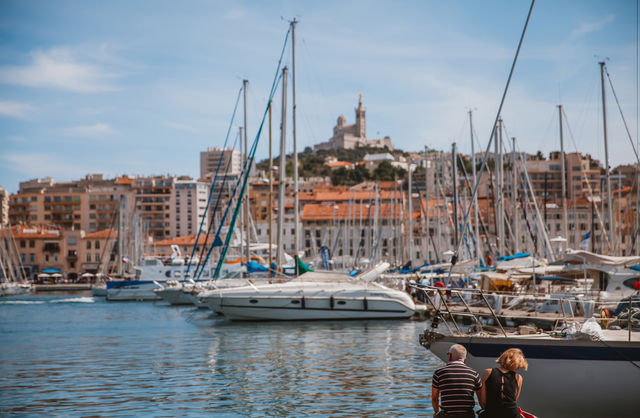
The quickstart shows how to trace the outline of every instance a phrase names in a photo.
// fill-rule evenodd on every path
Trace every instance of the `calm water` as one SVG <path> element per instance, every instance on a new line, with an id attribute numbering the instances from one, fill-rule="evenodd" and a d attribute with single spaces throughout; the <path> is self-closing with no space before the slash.
<path id="1" fill-rule="evenodd" d="M 117 303 L 77 293 L 73 294 L 41 294 L 0 300 L 0 416 L 70 416 L 103 415 L 199 416 L 216 414 L 222 416 L 428 416 L 433 412 L 430 401 L 431 375 L 441 362 L 416 342 L 426 323 L 417 321 L 352 321 L 237 323 L 189 307 L 177 308 L 155 303 Z"/>

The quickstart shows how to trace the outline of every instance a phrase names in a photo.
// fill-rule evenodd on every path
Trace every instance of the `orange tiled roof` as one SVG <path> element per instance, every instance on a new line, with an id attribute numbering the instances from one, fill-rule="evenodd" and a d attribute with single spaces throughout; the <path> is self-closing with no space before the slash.
<path id="1" fill-rule="evenodd" d="M 52 229 L 45 229 L 40 227 L 19 225 L 15 225 L 11 227 L 11 234 L 14 239 L 57 239 L 61 237 L 60 231 Z"/>
<path id="2" fill-rule="evenodd" d="M 331 168 L 347 167 L 350 168 L 354 166 L 354 164 L 346 161 L 333 161 L 329 162 L 326 162 L 323 164 Z"/>
<path id="3" fill-rule="evenodd" d="M 367 220 L 375 218 L 375 205 L 362 204 L 350 205 L 345 203 L 333 205 L 311 204 L 306 204 L 303 208 L 301 219 L 305 221 L 315 220 L 316 221 L 322 220 L 343 219 Z M 378 208 L 379 213 L 378 219 L 399 219 L 404 213 L 401 204 L 381 203 Z M 420 218 L 420 212 L 414 212 L 412 218 Z"/>
<path id="4" fill-rule="evenodd" d="M 155 245 L 158 246 L 168 246 L 172 245 L 185 246 L 193 246 L 195 243 L 196 234 L 191 234 L 189 235 L 183 236 L 157 242 Z M 206 236 L 201 235 L 198 240 L 198 245 L 204 245 Z M 208 241 L 211 243 L 213 242 L 213 238 L 211 236 Z"/>
<path id="5" fill-rule="evenodd" d="M 115 178 L 114 184 L 127 184 L 132 185 L 134 181 L 133 179 L 125 175 L 116 179 Z"/>
<path id="6" fill-rule="evenodd" d="M 117 231 L 109 229 L 105 229 L 92 233 L 86 234 L 83 239 L 101 239 L 105 238 L 108 239 L 112 238 L 116 238 L 119 236 L 118 235 Z"/>

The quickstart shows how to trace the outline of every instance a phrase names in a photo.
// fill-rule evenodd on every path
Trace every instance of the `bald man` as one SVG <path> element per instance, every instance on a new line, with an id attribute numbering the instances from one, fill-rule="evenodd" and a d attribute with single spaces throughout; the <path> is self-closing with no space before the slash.
<path id="1" fill-rule="evenodd" d="M 448 418 L 452 417 L 461 418 L 471 418 L 475 417 L 474 410 L 475 405 L 474 392 L 477 394 L 482 386 L 479 374 L 474 370 L 463 363 L 466 359 L 467 351 L 462 345 L 456 344 L 450 347 L 448 351 L 448 361 L 447 365 L 436 370 L 433 376 L 432 383 L 432 403 L 434 410 L 434 417 L 441 418 Z"/>

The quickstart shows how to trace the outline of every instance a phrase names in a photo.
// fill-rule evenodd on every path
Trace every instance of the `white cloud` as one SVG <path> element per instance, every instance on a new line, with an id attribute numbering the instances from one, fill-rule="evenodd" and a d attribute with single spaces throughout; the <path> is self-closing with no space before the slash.
<path id="1" fill-rule="evenodd" d="M 574 36 L 579 36 L 583 35 L 600 30 L 609 24 L 613 22 L 615 15 L 611 14 L 600 20 L 593 22 L 586 22 L 582 23 L 579 27 L 575 29 L 572 33 Z"/>
<path id="2" fill-rule="evenodd" d="M 10 135 L 6 137 L 7 140 L 16 143 L 22 143 L 27 142 L 27 138 L 23 137 L 25 136 L 17 135 Z"/>
<path id="3" fill-rule="evenodd" d="M 49 153 L 43 153 L 17 152 L 3 155 L 0 155 L 0 159 L 6 163 L 8 168 L 29 178 L 41 178 L 45 177 L 62 178 L 72 178 L 83 172 L 91 172 L 90 167 L 81 167 L 75 164 L 68 164 L 66 160 Z"/>
<path id="4" fill-rule="evenodd" d="M 109 124 L 105 123 L 98 123 L 91 125 L 86 125 L 71 127 L 64 130 L 64 134 L 71 136 L 102 136 L 117 133 Z"/>
<path id="5" fill-rule="evenodd" d="M 228 11 L 223 15 L 223 19 L 226 21 L 233 21 L 240 20 L 245 18 L 246 14 L 242 9 L 235 8 Z"/>
<path id="6" fill-rule="evenodd" d="M 0 115 L 2 115 L 17 118 L 25 118 L 36 109 L 32 106 L 24 103 L 9 101 L 0 101 Z"/>
<path id="7" fill-rule="evenodd" d="M 175 130 L 180 131 L 191 133 L 195 133 L 198 131 L 195 127 L 181 123 L 169 122 L 165 124 L 167 127 Z"/>
<path id="8" fill-rule="evenodd" d="M 110 82 L 115 76 L 91 64 L 80 62 L 71 51 L 63 48 L 55 48 L 48 51 L 37 51 L 32 53 L 32 61 L 26 66 L 8 66 L 0 67 L 0 82 L 7 84 L 19 85 L 33 87 L 49 87 L 83 93 L 91 93 L 109 91 L 116 89 Z"/>

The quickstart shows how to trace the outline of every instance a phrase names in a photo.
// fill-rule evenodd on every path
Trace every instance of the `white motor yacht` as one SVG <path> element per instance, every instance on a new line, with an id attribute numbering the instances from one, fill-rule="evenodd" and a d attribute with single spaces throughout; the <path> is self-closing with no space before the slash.
<path id="1" fill-rule="evenodd" d="M 332 272 L 309 272 L 287 282 L 212 290 L 201 294 L 201 299 L 213 310 L 233 320 L 312 320 L 394 318 L 410 318 L 414 313 L 416 308 L 414 302 L 406 292 L 388 288 L 371 280 L 376 277 L 389 266 L 386 262 L 355 278 Z"/>

